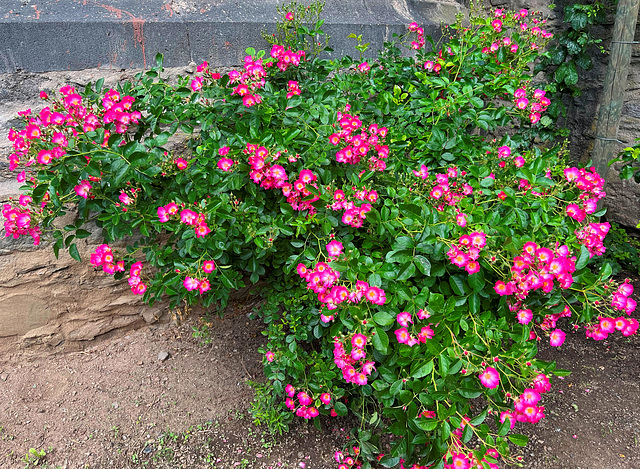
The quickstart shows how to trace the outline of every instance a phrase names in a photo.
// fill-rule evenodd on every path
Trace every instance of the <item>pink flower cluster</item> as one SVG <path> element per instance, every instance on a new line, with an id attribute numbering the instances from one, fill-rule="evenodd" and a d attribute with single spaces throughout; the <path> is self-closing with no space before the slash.
<path id="1" fill-rule="evenodd" d="M 184 288 L 188 291 L 198 290 L 201 295 L 208 291 L 211 286 L 210 281 L 206 278 L 199 278 L 188 276 L 187 275 L 183 281 Z M 205 274 L 209 274 L 216 270 L 216 266 L 214 260 L 205 260 L 202 264 L 202 270 Z M 274 352 L 268 352 L 267 357 L 268 361 L 273 361 L 269 359 L 269 354 Z"/>
<path id="2" fill-rule="evenodd" d="M 282 188 L 287 184 L 288 176 L 283 166 L 271 164 L 279 159 L 280 153 L 270 156 L 267 148 L 253 144 L 248 144 L 244 153 L 249 155 L 248 159 L 251 169 L 249 175 L 252 181 L 265 189 Z"/>
<path id="3" fill-rule="evenodd" d="M 139 261 L 131 265 L 129 277 L 128 282 L 131 287 L 131 289 L 134 294 L 141 295 L 145 293 L 147 289 L 147 285 L 141 281 L 142 263 Z"/>
<path id="4" fill-rule="evenodd" d="M 574 184 L 581 192 L 578 199 L 582 202 L 581 206 L 574 204 L 569 204 L 566 209 L 567 215 L 577 221 L 582 222 L 588 214 L 596 213 L 598 200 L 605 197 L 606 193 L 602 190 L 604 186 L 604 179 L 597 173 L 593 167 L 588 170 L 581 168 L 572 167 L 564 169 L 564 174 L 567 181 Z"/>
<path id="5" fill-rule="evenodd" d="M 257 93 L 265 84 L 266 69 L 264 69 L 262 59 L 255 59 L 251 56 L 246 56 L 244 63 L 244 71 L 233 70 L 228 73 L 230 84 L 236 85 L 231 94 L 242 97 L 243 103 L 247 108 L 262 102 L 262 97 Z"/>
<path id="6" fill-rule="evenodd" d="M 83 198 L 86 199 L 90 196 L 90 192 L 92 187 L 89 181 L 87 180 L 82 180 L 79 184 L 74 187 L 74 191 L 78 196 Z"/>
<path id="7" fill-rule="evenodd" d="M 511 148 L 505 145 L 498 148 L 498 156 L 501 160 L 504 159 L 510 158 L 513 162 L 516 168 L 520 168 L 524 166 L 526 162 L 524 157 L 520 155 L 511 157 Z M 499 168 L 504 168 L 506 165 L 506 161 L 499 161 Z"/>
<path id="8" fill-rule="evenodd" d="M 286 98 L 289 99 L 294 96 L 302 94 L 300 89 L 297 81 L 290 80 L 288 83 Z"/>
<path id="9" fill-rule="evenodd" d="M 603 241 L 610 229 L 610 224 L 606 222 L 604 223 L 591 223 L 576 231 L 575 232 L 577 239 L 588 249 L 590 258 L 604 254 L 606 248 L 603 243 Z"/>
<path id="10" fill-rule="evenodd" d="M 361 281 L 357 281 L 354 289 L 350 290 L 342 285 L 334 285 L 339 277 L 339 272 L 332 270 L 326 263 L 318 262 L 314 270 L 308 270 L 304 264 L 299 264 L 297 269 L 300 276 L 307 281 L 307 288 L 318 294 L 318 299 L 329 310 L 333 310 L 337 308 L 339 304 L 346 301 L 352 303 L 359 303 L 363 298 L 374 304 L 383 305 L 386 301 L 385 291 L 378 287 L 373 286 L 369 286 L 367 282 Z M 326 323 L 334 319 L 333 315 L 326 316 L 321 313 L 321 320 Z"/>
<path id="11" fill-rule="evenodd" d="M 492 367 L 488 367 L 479 375 L 479 379 L 482 385 L 490 389 L 494 389 L 498 386 L 500 381 L 500 377 L 498 371 Z"/>
<path id="12" fill-rule="evenodd" d="M 498 469 L 497 465 L 488 461 L 486 456 L 496 459 L 500 456 L 496 449 L 489 449 L 485 452 L 485 456 L 480 460 L 470 451 L 462 441 L 465 427 L 470 424 L 468 417 L 463 417 L 459 427 L 451 432 L 452 440 L 452 444 L 448 453 L 443 456 L 444 464 L 444 469 L 482 469 L 488 467 L 492 469 Z M 411 469 L 428 469 L 428 467 L 414 465 Z M 452 462 L 446 463 L 450 456 Z"/>
<path id="13" fill-rule="evenodd" d="M 514 93 L 514 100 L 516 108 L 522 110 L 529 110 L 529 119 L 532 124 L 539 122 L 542 113 L 545 112 L 548 107 L 551 103 L 550 99 L 545 96 L 546 92 L 540 89 L 535 89 L 532 95 L 528 99 L 526 89 L 522 88 L 517 88 Z"/>
<path id="14" fill-rule="evenodd" d="M 362 73 L 366 73 L 370 71 L 371 68 L 367 61 L 361 63 L 357 66 L 357 70 Z"/>
<path id="15" fill-rule="evenodd" d="M 568 247 L 564 245 L 557 248 L 555 252 L 547 248 L 540 247 L 534 242 L 528 242 L 524 245 L 522 254 L 515 257 L 512 268 L 512 279 L 506 283 L 502 281 L 496 282 L 494 289 L 500 296 L 509 295 L 515 295 L 518 300 L 524 300 L 532 290 L 541 290 L 545 293 L 550 293 L 554 287 L 554 279 L 558 282 L 561 288 L 566 289 L 570 287 L 573 282 L 572 274 L 575 270 L 575 257 L 571 257 Z M 521 306 L 517 303 L 512 307 L 517 310 Z"/>
<path id="16" fill-rule="evenodd" d="M 452 245 L 447 254 L 451 262 L 455 265 L 461 268 L 465 268 L 469 275 L 477 273 L 480 269 L 480 265 L 478 261 L 481 251 L 486 245 L 486 235 L 482 232 L 474 232 L 468 235 L 462 235 L 458 241 L 458 245 Z"/>
<path id="17" fill-rule="evenodd" d="M 455 206 L 464 198 L 472 194 L 474 189 L 464 179 L 467 174 L 466 171 L 461 171 L 455 167 L 448 168 L 445 173 L 435 174 L 434 178 L 430 179 L 428 169 L 425 165 L 421 165 L 419 169 L 413 171 L 414 176 L 421 179 L 425 182 L 427 189 L 431 198 L 436 204 L 435 208 L 439 211 L 443 211 L 446 206 Z"/>
<path id="18" fill-rule="evenodd" d="M 285 392 L 288 396 L 285 401 L 285 405 L 291 410 L 295 412 L 297 416 L 307 419 L 311 419 L 317 417 L 319 413 L 318 409 L 312 405 L 313 401 L 312 397 L 307 392 L 301 391 L 296 394 L 296 390 L 291 384 L 287 384 L 285 388 Z M 331 395 L 328 393 L 322 393 L 319 398 L 323 404 L 328 405 L 331 403 Z M 295 402 L 294 398 L 297 398 L 299 406 Z"/>
<path id="19" fill-rule="evenodd" d="M 217 166 L 221 171 L 227 172 L 231 171 L 235 162 L 231 159 L 225 156 L 229 154 L 230 148 L 227 146 L 222 147 L 218 150 L 218 154 L 223 157 L 218 161 Z"/>
<path id="20" fill-rule="evenodd" d="M 186 276 L 182 283 L 184 287 L 187 291 L 191 291 L 198 290 L 201 295 L 210 289 L 210 283 L 208 279 L 199 279 L 194 277 Z"/>
<path id="21" fill-rule="evenodd" d="M 586 336 L 592 338 L 597 341 L 604 340 L 608 337 L 609 334 L 614 332 L 617 330 L 621 332 L 623 336 L 627 336 L 635 335 L 638 329 L 639 325 L 638 321 L 633 318 L 617 317 L 619 318 L 599 317 L 599 323 L 586 327 Z"/>
<path id="22" fill-rule="evenodd" d="M 133 204 L 138 196 L 138 189 L 134 188 L 130 188 L 129 191 L 122 189 L 118 198 L 120 203 L 116 203 L 116 207 L 121 205 L 124 206 L 122 210 L 126 212 L 127 210 L 126 206 Z"/>
<path id="23" fill-rule="evenodd" d="M 350 450 L 344 451 L 336 451 L 334 454 L 334 459 L 339 465 L 336 469 L 348 469 L 352 468 L 357 469 L 361 467 L 362 463 L 358 457 L 360 453 L 360 448 L 354 445 L 352 448 L 353 456 Z"/>
<path id="24" fill-rule="evenodd" d="M 430 327 L 431 323 L 425 326 L 421 327 L 420 332 L 415 335 L 415 336 L 408 330 L 409 324 L 414 324 L 413 315 L 408 312 L 402 312 L 397 315 L 396 320 L 401 327 L 395 331 L 396 338 L 399 343 L 407 345 L 411 347 L 420 343 L 424 344 L 429 339 L 434 338 L 434 330 Z M 430 317 L 430 313 L 420 308 L 417 313 L 418 320 L 425 320 Z"/>
<path id="25" fill-rule="evenodd" d="M 197 239 L 203 237 L 210 233 L 211 231 L 206 222 L 204 213 L 198 213 L 189 209 L 180 209 L 177 204 L 172 202 L 162 206 L 158 207 L 157 212 L 160 222 L 163 223 L 170 221 L 170 217 L 179 215 L 180 221 L 184 224 L 189 225 L 194 227 Z"/>
<path id="26" fill-rule="evenodd" d="M 411 46 L 412 49 L 417 50 L 422 49 L 425 45 L 424 32 L 423 28 L 419 27 L 417 23 L 413 22 L 409 24 L 408 28 L 410 32 L 415 32 L 417 35 L 417 41 L 412 41 Z"/>
<path id="27" fill-rule="evenodd" d="M 294 52 L 289 48 L 285 50 L 284 46 L 273 44 L 271 51 L 271 57 L 277 60 L 276 66 L 280 70 L 284 72 L 291 66 L 298 66 L 304 59 L 306 55 L 304 49 L 297 52 Z"/>
<path id="28" fill-rule="evenodd" d="M 487 459 L 483 457 L 482 461 L 478 461 L 475 457 L 472 452 L 467 453 L 451 451 L 451 463 L 445 463 L 443 467 L 446 469 L 481 469 L 488 466 L 491 469 L 498 469 L 497 465 L 493 463 L 489 463 Z M 496 458 L 499 456 L 497 450 L 493 449 L 488 449 L 484 455 Z M 462 430 L 457 428 L 455 432 L 459 433 L 458 439 L 462 437 Z M 424 466 L 420 466 L 422 469 Z"/>
<path id="29" fill-rule="evenodd" d="M 115 123 L 115 128 L 116 132 L 121 134 L 126 132 L 130 124 L 137 124 L 142 114 L 137 111 L 129 112 L 135 100 L 132 96 L 125 96 L 121 97 L 118 91 L 112 89 L 105 93 L 102 103 L 103 107 L 106 111 L 102 118 L 104 124 Z M 84 119 L 83 129 L 85 132 L 93 130 L 101 125 L 93 119 L 87 122 L 91 115 L 87 115 Z"/>
<path id="30" fill-rule="evenodd" d="M 367 360 L 365 347 L 367 342 L 367 337 L 362 334 L 354 334 L 350 340 L 351 349 L 348 353 L 343 343 L 338 337 L 334 338 L 334 362 L 338 368 L 342 371 L 343 378 L 347 383 L 351 383 L 363 386 L 367 384 L 369 376 L 375 368 L 375 362 Z"/>
<path id="31" fill-rule="evenodd" d="M 628 280 L 624 280 L 626 281 L 620 285 L 617 290 L 612 296 L 612 300 L 611 304 L 613 308 L 620 311 L 624 311 L 629 316 L 636 308 L 636 302 L 631 296 L 633 292 L 633 287 Z"/>
<path id="32" fill-rule="evenodd" d="M 317 176 L 310 170 L 305 169 L 300 171 L 298 178 L 293 184 L 288 181 L 288 176 L 284 167 L 273 163 L 277 161 L 281 155 L 280 151 L 270 156 L 268 151 L 264 146 L 260 146 L 252 144 L 247 144 L 247 148 L 244 153 L 250 155 L 248 159 L 251 169 L 249 175 L 252 181 L 266 189 L 281 189 L 283 195 L 287 198 L 287 202 L 296 210 L 303 211 L 308 209 L 311 216 L 316 212 L 316 208 L 312 204 L 320 198 L 316 195 L 311 198 L 312 192 L 308 189 L 311 187 L 318 189 L 317 182 Z"/>
<path id="33" fill-rule="evenodd" d="M 482 53 L 487 54 L 491 53 L 495 53 L 502 47 L 508 47 L 510 52 L 514 54 L 518 52 L 519 48 L 518 43 L 513 41 L 511 37 L 507 34 L 501 38 L 499 38 L 493 41 L 489 47 L 482 47 Z M 504 18 L 506 15 L 503 14 L 502 10 L 498 9 L 496 12 L 496 17 L 491 23 L 492 27 L 496 33 L 502 33 L 503 23 L 500 18 Z"/>
<path id="34" fill-rule="evenodd" d="M 368 191 L 365 189 L 358 189 L 352 186 L 352 190 L 347 197 L 344 191 L 339 189 L 334 192 L 333 197 L 333 203 L 326 207 L 336 211 L 343 210 L 342 222 L 355 228 L 361 227 L 365 218 L 367 213 L 372 209 L 371 203 L 377 202 L 378 198 L 377 190 Z M 363 202 L 358 205 L 358 201 Z"/>
<path id="35" fill-rule="evenodd" d="M 428 71 L 432 71 L 437 74 L 441 71 L 442 67 L 441 63 L 437 62 L 438 61 L 434 62 L 433 60 L 426 60 L 424 64 L 424 68 Z M 440 50 L 440 52 L 440 57 L 442 54 Z"/>
<path id="36" fill-rule="evenodd" d="M 336 153 L 336 161 L 342 163 L 357 164 L 369 154 L 370 150 L 375 150 L 375 154 L 373 154 L 369 157 L 368 166 L 370 171 L 382 171 L 386 169 L 386 163 L 384 160 L 389 156 L 389 147 L 380 143 L 385 141 L 384 140 L 388 132 L 387 128 L 379 126 L 373 122 L 366 130 L 358 116 L 354 116 L 338 112 L 338 122 L 342 130 L 329 136 L 329 142 L 336 146 L 343 140 L 345 146 Z"/>
<path id="37" fill-rule="evenodd" d="M 557 313 L 549 314 L 545 315 L 543 320 L 540 324 L 541 330 L 548 331 L 556 328 L 557 322 L 560 318 L 571 317 L 571 311 L 569 307 L 565 306 L 561 312 Z M 551 333 L 551 340 L 556 343 L 552 343 L 551 345 L 558 346 L 562 344 L 564 336 L 564 334 L 555 334 Z M 559 338 L 562 337 L 562 340 Z"/>
<path id="38" fill-rule="evenodd" d="M 123 260 L 115 261 L 112 249 L 107 244 L 103 244 L 98 247 L 95 252 L 91 254 L 90 259 L 91 264 L 97 268 L 102 266 L 103 272 L 113 276 L 116 272 L 123 272 L 125 269 Z"/>
<path id="39" fill-rule="evenodd" d="M 525 389 L 521 395 L 514 400 L 514 411 L 505 411 L 500 414 L 500 422 L 503 423 L 508 419 L 512 430 L 516 421 L 521 422 L 538 423 L 544 416 L 544 407 L 537 405 L 541 398 L 541 394 L 548 392 L 552 388 L 549 380 L 545 374 L 538 374 L 533 381 L 533 387 Z"/>
<path id="40" fill-rule="evenodd" d="M 33 214 L 31 208 L 27 207 L 23 208 L 14 206 L 8 203 L 3 205 L 2 214 L 5 219 L 4 224 L 5 236 L 17 239 L 22 235 L 28 235 L 32 237 L 34 245 L 39 245 L 41 238 L 40 226 L 35 226 L 31 227 Z M 31 201 L 29 196 L 20 196 L 20 205 L 24 207 L 27 200 Z"/>
<path id="41" fill-rule="evenodd" d="M 10 169 L 15 170 L 21 162 L 27 166 L 36 163 L 46 165 L 65 155 L 69 137 L 77 136 L 79 132 L 88 132 L 93 131 L 105 124 L 115 123 L 115 132 L 124 134 L 131 123 L 137 123 L 141 115 L 139 111 L 129 112 L 134 101 L 134 97 L 128 96 L 121 97 L 119 93 L 112 89 L 106 92 L 103 98 L 101 109 L 94 109 L 85 106 L 81 97 L 72 86 L 63 86 L 60 90 L 62 97 L 53 101 L 52 106 L 45 107 L 36 117 L 30 117 L 31 109 L 20 113 L 28 121 L 25 129 L 18 131 L 10 129 L 8 137 L 13 144 L 14 153 L 9 156 Z M 105 131 L 105 143 L 110 134 Z M 45 92 L 41 97 L 49 99 Z"/>
<path id="42" fill-rule="evenodd" d="M 192 90 L 196 92 L 201 90 L 204 84 L 205 79 L 208 78 L 212 80 L 217 80 L 221 78 L 221 76 L 219 73 L 213 72 L 209 69 L 209 65 L 207 61 L 205 61 L 199 65 L 198 64 L 197 71 L 199 73 L 203 73 L 205 76 L 198 76 L 194 78 L 191 82 L 191 86 Z"/>

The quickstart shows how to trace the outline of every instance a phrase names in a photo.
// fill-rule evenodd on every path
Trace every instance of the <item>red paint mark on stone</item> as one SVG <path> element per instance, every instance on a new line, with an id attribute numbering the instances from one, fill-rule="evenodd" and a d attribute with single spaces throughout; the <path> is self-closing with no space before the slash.
<path id="1" fill-rule="evenodd" d="M 104 8 L 111 13 L 114 13 L 118 19 L 121 19 L 123 10 L 117 8 L 109 5 L 101 5 L 97 5 L 103 8 Z"/>
<path id="2" fill-rule="evenodd" d="M 142 50 L 143 59 L 144 67 L 145 69 L 147 67 L 146 60 L 145 47 L 145 43 L 143 29 L 144 24 L 145 20 L 140 19 L 136 18 L 132 18 L 132 23 L 134 31 L 134 36 L 135 40 L 141 44 Z"/>
<path id="3" fill-rule="evenodd" d="M 173 17 L 174 12 L 172 8 L 171 4 L 167 3 L 163 5 L 162 9 L 164 9 L 168 11 L 169 12 L 169 16 L 170 18 Z"/>
<path id="4" fill-rule="evenodd" d="M 232 43 L 228 41 L 225 41 L 225 48 L 230 48 L 228 47 L 232 46 Z"/>
<path id="5" fill-rule="evenodd" d="M 40 19 L 40 16 L 42 12 L 39 9 L 38 11 L 37 5 L 32 5 L 33 9 L 34 8 L 36 16 L 35 18 L 36 20 Z"/>
<path id="6" fill-rule="evenodd" d="M 143 62 L 145 69 L 147 66 L 145 48 L 145 41 L 143 28 L 146 20 L 138 17 L 125 10 L 114 7 L 113 6 L 99 3 L 95 0 L 89 0 L 97 6 L 103 8 L 111 13 L 115 14 L 118 19 L 121 19 L 123 14 L 127 15 L 129 17 L 133 27 L 134 37 L 135 41 L 141 44 L 143 58 Z"/>

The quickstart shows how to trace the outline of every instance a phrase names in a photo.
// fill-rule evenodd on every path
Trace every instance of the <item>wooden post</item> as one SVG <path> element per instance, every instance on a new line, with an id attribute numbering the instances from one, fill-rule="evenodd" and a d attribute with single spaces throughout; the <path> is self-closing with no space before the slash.
<path id="1" fill-rule="evenodd" d="M 608 162 L 612 158 L 621 116 L 624 95 L 627 85 L 628 72 L 638 15 L 640 0 L 619 0 L 615 19 L 612 42 L 610 48 L 610 59 L 607 70 L 598 115 L 595 142 L 592 155 L 592 160 L 596 170 L 600 175 L 606 178 L 608 167 Z"/>

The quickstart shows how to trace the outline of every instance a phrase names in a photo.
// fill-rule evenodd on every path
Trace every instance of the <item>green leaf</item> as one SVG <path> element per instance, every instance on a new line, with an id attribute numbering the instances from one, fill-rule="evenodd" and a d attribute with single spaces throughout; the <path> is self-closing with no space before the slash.
<path id="1" fill-rule="evenodd" d="M 451 287 L 455 294 L 460 295 L 460 296 L 465 295 L 465 290 L 464 283 L 463 279 L 459 276 L 451 276 L 449 280 Z"/>
<path id="2" fill-rule="evenodd" d="M 474 434 L 473 427 L 470 425 L 466 425 L 464 430 L 463 432 L 462 439 L 463 443 L 468 443 Z"/>
<path id="3" fill-rule="evenodd" d="M 433 369 L 433 362 L 432 360 L 418 367 L 414 370 L 414 364 L 419 364 L 420 362 L 415 361 L 411 368 L 412 370 L 410 375 L 414 378 L 419 379 L 431 373 Z"/>
<path id="4" fill-rule="evenodd" d="M 384 354 L 387 354 L 389 343 L 389 338 L 386 332 L 379 328 L 375 328 L 376 334 L 373 336 L 372 341 L 374 348 Z"/>
<path id="5" fill-rule="evenodd" d="M 404 281 L 414 276 L 416 270 L 416 266 L 412 263 L 406 265 L 401 268 L 400 272 L 396 280 L 399 281 Z"/>
<path id="6" fill-rule="evenodd" d="M 412 249 L 414 246 L 414 242 L 412 238 L 407 236 L 401 236 L 397 238 L 393 244 L 392 249 L 395 251 L 399 251 L 407 249 Z"/>
<path id="7" fill-rule="evenodd" d="M 477 314 L 480 310 L 480 299 L 478 294 L 474 293 L 468 297 L 469 311 L 469 312 L 473 314 Z"/>
<path id="8" fill-rule="evenodd" d="M 399 379 L 393 383 L 389 389 L 389 393 L 393 396 L 397 395 L 399 393 L 403 386 L 403 380 Z"/>
<path id="9" fill-rule="evenodd" d="M 511 442 L 519 446 L 526 446 L 528 442 L 529 438 L 527 436 L 519 434 L 512 434 L 514 435 L 509 435 L 508 438 Z"/>
<path id="10" fill-rule="evenodd" d="M 583 245 L 581 245 L 581 249 L 580 256 L 577 262 L 576 263 L 576 270 L 580 270 L 586 266 L 590 259 L 589 250 Z"/>
<path id="11" fill-rule="evenodd" d="M 394 323 L 395 322 L 395 318 L 390 314 L 386 312 L 379 312 L 375 314 L 374 314 L 373 318 L 376 323 L 381 326 L 388 326 Z"/>
<path id="12" fill-rule="evenodd" d="M 79 262 L 81 262 L 81 258 L 78 251 L 76 244 L 74 243 L 75 244 L 71 244 L 69 248 L 69 253 L 71 257 L 75 260 Z"/>
<path id="13" fill-rule="evenodd" d="M 334 406 L 334 408 L 336 412 L 339 416 L 346 416 L 348 412 L 348 408 L 347 407 L 343 402 L 336 402 Z"/>
<path id="14" fill-rule="evenodd" d="M 480 185 L 485 188 L 488 188 L 493 186 L 495 182 L 493 178 L 489 177 L 486 177 L 480 181 Z"/>
<path id="15" fill-rule="evenodd" d="M 601 280 L 603 280 L 607 279 L 611 276 L 612 272 L 612 267 L 610 263 L 606 263 L 601 270 L 600 275 Z M 639 226 L 640 228 L 640 222 L 639 224 L 638 228 Z"/>
<path id="16" fill-rule="evenodd" d="M 415 261 L 417 266 L 421 273 L 427 276 L 431 276 L 431 264 L 429 260 L 425 257 L 421 255 L 416 255 L 414 258 Z"/>
<path id="17" fill-rule="evenodd" d="M 393 457 L 389 455 L 383 457 L 380 462 L 381 465 L 386 468 L 392 468 L 396 467 L 399 463 L 401 458 L 397 457 Z"/>
<path id="18" fill-rule="evenodd" d="M 558 66 L 559 65 L 565 60 L 566 56 L 566 51 L 564 48 L 556 46 L 551 50 L 550 51 L 551 60 L 553 64 Z"/>
<path id="19" fill-rule="evenodd" d="M 488 413 L 488 409 L 486 407 L 480 414 L 469 421 L 470 425 L 477 426 L 483 423 Z"/>
<path id="20" fill-rule="evenodd" d="M 564 82 L 568 85 L 575 85 L 578 81 L 578 75 L 575 63 L 574 61 L 571 61 L 566 63 L 567 67 L 567 69 L 565 73 Z"/>
<path id="21" fill-rule="evenodd" d="M 483 100 L 479 97 L 478 97 L 475 96 L 470 98 L 470 101 L 473 106 L 477 108 L 483 108 L 484 106 L 485 105 Z"/>
<path id="22" fill-rule="evenodd" d="M 168 132 L 163 132 L 158 135 L 154 139 L 157 146 L 161 146 L 165 145 L 168 141 L 169 137 L 170 136 Z"/>
<path id="23" fill-rule="evenodd" d="M 457 390 L 461 396 L 467 399 L 474 399 L 482 395 L 482 391 L 480 391 L 476 389 L 471 389 L 461 388 Z"/>
<path id="24" fill-rule="evenodd" d="M 440 374 L 442 377 L 446 377 L 448 375 L 450 363 L 450 359 L 445 355 L 441 354 L 439 358 L 439 370 Z"/>
<path id="25" fill-rule="evenodd" d="M 498 429 L 498 436 L 502 437 L 508 434 L 511 428 L 511 424 L 509 419 L 504 419 L 506 420 L 502 423 L 501 423 Z"/>
<path id="26" fill-rule="evenodd" d="M 104 82 L 104 78 L 101 78 L 97 80 L 94 87 L 96 92 L 99 93 L 101 92 Z"/>
<path id="27" fill-rule="evenodd" d="M 92 234 L 88 231 L 83 229 L 78 229 L 75 234 L 77 239 L 83 239 L 88 237 Z"/>
<path id="28" fill-rule="evenodd" d="M 434 419 L 423 418 L 419 418 L 414 420 L 415 424 L 420 428 L 425 431 L 432 431 L 436 429 L 437 427 L 438 421 Z"/>

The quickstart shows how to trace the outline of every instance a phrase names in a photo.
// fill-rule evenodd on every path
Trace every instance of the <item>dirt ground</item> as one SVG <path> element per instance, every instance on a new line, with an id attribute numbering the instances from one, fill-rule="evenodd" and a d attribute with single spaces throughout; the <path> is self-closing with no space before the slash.
<path id="1" fill-rule="evenodd" d="M 246 380 L 263 381 L 258 347 L 264 342 L 260 322 L 247 319 L 249 308 L 235 304 L 222 319 L 212 319 L 210 345 L 193 336 L 193 327 L 203 324 L 194 316 L 181 326 L 153 326 L 88 347 L 83 352 L 33 359 L 16 353 L 0 356 L 0 468 L 48 467 L 73 469 L 78 468 L 287 468 L 328 469 L 337 467 L 331 455 L 345 443 L 349 423 L 339 419 L 325 420 L 322 433 L 306 422 L 298 421 L 285 437 L 272 436 L 265 428 L 254 426 L 247 410 L 254 394 Z M 523 453 L 525 468 L 574 469 L 640 469 L 640 338 L 616 336 L 605 342 L 595 343 L 580 332 L 570 335 L 560 350 L 543 346 L 539 358 L 558 361 L 558 366 L 575 372 L 562 380 L 556 379 L 544 400 L 547 417 L 536 425 L 520 423 L 516 430 L 532 438 Z M 165 361 L 158 358 L 163 351 L 169 354 Z M 640 291 L 640 282 L 635 281 L 636 292 Z"/>

